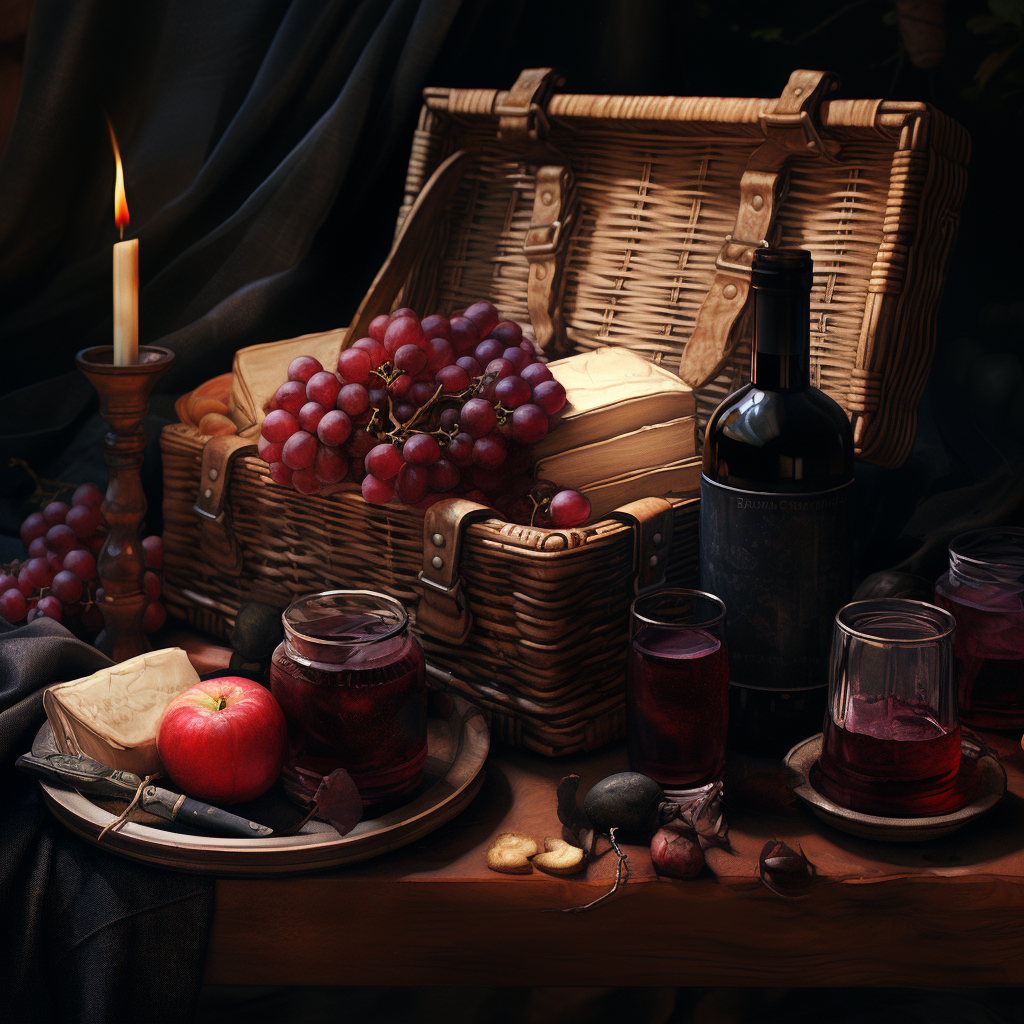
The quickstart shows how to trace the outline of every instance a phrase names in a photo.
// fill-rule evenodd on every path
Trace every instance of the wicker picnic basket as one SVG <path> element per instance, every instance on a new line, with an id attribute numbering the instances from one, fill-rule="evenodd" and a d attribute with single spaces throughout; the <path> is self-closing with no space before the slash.
<path id="1" fill-rule="evenodd" d="M 937 307 L 965 185 L 968 140 L 961 128 L 925 104 L 827 99 L 837 82 L 822 72 L 797 71 L 776 100 L 563 95 L 550 69 L 525 71 L 510 91 L 426 89 L 392 251 L 348 329 L 279 344 L 284 362 L 305 346 L 330 357 L 364 334 L 371 317 L 399 305 L 446 313 L 486 296 L 553 356 L 606 345 L 626 346 L 680 373 L 696 389 L 699 422 L 746 377 L 750 354 L 743 341 L 751 248 L 764 244 L 804 246 L 816 260 L 811 323 L 813 381 L 848 410 L 861 459 L 896 466 L 908 453 L 934 344 Z M 240 604 L 257 599 L 280 607 L 301 594 L 333 587 L 373 587 L 405 601 L 436 674 L 484 708 L 501 738 L 548 755 L 594 749 L 624 732 L 623 687 L 629 603 L 638 589 L 695 577 L 697 500 L 692 494 L 644 499 L 584 528 L 548 530 L 505 524 L 484 507 L 459 499 L 439 502 L 427 511 L 367 505 L 353 486 L 328 496 L 303 496 L 272 484 L 253 447 L 263 413 L 240 388 L 237 373 L 230 399 L 239 436 L 206 438 L 188 421 L 163 430 L 166 601 L 171 611 L 216 635 L 229 632 Z"/>

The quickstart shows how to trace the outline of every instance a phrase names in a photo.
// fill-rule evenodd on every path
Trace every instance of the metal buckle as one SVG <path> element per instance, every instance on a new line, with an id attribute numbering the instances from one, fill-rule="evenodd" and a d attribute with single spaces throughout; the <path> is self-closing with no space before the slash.
<path id="1" fill-rule="evenodd" d="M 219 523 L 223 522 L 224 513 L 222 509 L 221 513 L 216 514 L 209 512 L 201 508 L 198 503 L 193 505 L 193 511 L 199 515 L 215 523 Z"/>
<path id="2" fill-rule="evenodd" d="M 418 580 L 436 592 L 444 595 L 456 600 L 461 590 L 462 582 L 462 578 L 458 577 L 450 588 L 425 576 L 422 570 L 418 575 Z"/>
<path id="3" fill-rule="evenodd" d="M 548 255 L 556 251 L 561 240 L 563 222 L 559 219 L 550 224 L 538 225 L 531 224 L 527 232 L 523 247 L 523 251 L 526 257 Z M 547 241 L 530 241 L 538 235 L 546 236 Z"/>
<path id="4" fill-rule="evenodd" d="M 716 260 L 716 268 L 721 271 L 726 271 L 740 274 L 746 276 L 750 274 L 754 249 L 771 247 L 766 239 L 755 242 L 751 241 L 734 240 L 732 234 L 727 234 Z M 734 252 L 730 254 L 728 250 L 738 250 L 738 254 Z"/>
<path id="5" fill-rule="evenodd" d="M 531 102 L 528 108 L 502 105 L 495 105 L 492 109 L 492 114 L 496 115 L 501 119 L 522 119 L 525 123 L 525 131 L 530 138 L 539 139 L 547 136 L 549 128 L 549 123 L 545 113 L 541 106 L 535 102 Z M 498 136 L 499 140 L 504 138 L 504 134 L 499 127 Z M 505 127 L 513 127 L 511 124 Z"/>

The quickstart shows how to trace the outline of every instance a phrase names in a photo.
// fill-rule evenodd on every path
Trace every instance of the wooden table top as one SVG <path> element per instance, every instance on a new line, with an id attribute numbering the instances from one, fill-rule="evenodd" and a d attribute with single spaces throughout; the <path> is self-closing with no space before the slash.
<path id="1" fill-rule="evenodd" d="M 1007 771 L 1008 794 L 987 816 L 944 839 L 919 844 L 887 844 L 853 838 L 819 821 L 789 791 L 784 767 L 730 758 L 725 789 L 732 850 L 709 850 L 705 872 L 692 881 L 658 878 L 645 847 L 627 845 L 630 879 L 613 898 L 581 914 L 558 912 L 590 901 L 610 887 L 615 855 L 604 856 L 574 878 L 499 875 L 487 869 L 484 854 L 492 836 L 511 829 L 542 838 L 561 835 L 554 792 L 564 774 L 581 775 L 580 795 L 601 778 L 627 768 L 624 746 L 618 743 L 593 754 L 550 760 L 495 744 L 481 791 L 466 811 L 424 840 L 373 861 L 318 875 L 280 879 L 218 879 L 206 981 L 220 984 L 396 985 L 880 985 L 959 987 L 1024 984 L 1024 756 L 1016 736 L 986 733 Z M 784 900 L 758 880 L 758 857 L 766 841 L 775 837 L 803 850 L 818 872 L 808 897 Z"/>

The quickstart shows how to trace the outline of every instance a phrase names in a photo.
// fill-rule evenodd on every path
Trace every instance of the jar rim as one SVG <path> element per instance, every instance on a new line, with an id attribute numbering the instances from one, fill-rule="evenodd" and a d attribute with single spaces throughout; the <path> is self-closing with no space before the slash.
<path id="1" fill-rule="evenodd" d="M 631 604 L 630 609 L 631 616 L 647 625 L 659 626 L 670 625 L 684 625 L 688 628 L 703 628 L 713 626 L 721 622 L 725 616 L 727 610 L 723 600 L 710 592 L 687 588 L 664 588 L 637 596 Z M 654 619 L 636 610 L 638 603 L 660 597 L 677 597 L 700 598 L 706 600 L 718 608 L 717 614 L 699 621 L 688 622 L 684 624 L 667 622 L 663 619 Z"/>
<path id="2" fill-rule="evenodd" d="M 980 582 L 1006 583 L 1010 584 L 1024 582 L 1024 528 L 1004 526 L 980 528 L 962 533 L 951 539 L 949 546 L 950 568 L 955 573 Z"/>
<path id="3" fill-rule="evenodd" d="M 835 626 L 848 636 L 875 644 L 898 647 L 909 647 L 934 644 L 948 638 L 953 634 L 956 624 L 955 617 L 946 610 L 931 603 L 900 598 L 878 598 L 851 602 L 841 608 L 835 616 Z M 926 623 L 934 630 L 930 635 L 903 638 L 878 635 L 870 630 L 871 624 L 861 621 L 860 616 L 873 614 L 879 616 L 902 616 L 922 625 Z"/>
<path id="4" fill-rule="evenodd" d="M 401 633 L 408 625 L 408 613 L 400 601 L 386 594 L 370 590 L 354 589 L 337 589 L 307 595 L 292 602 L 282 613 L 282 620 L 287 637 L 293 637 L 307 643 L 324 646 L 349 648 L 365 644 L 375 644 Z M 397 612 L 398 618 L 393 627 L 386 632 L 363 636 L 348 636 L 343 639 L 334 640 L 323 637 L 311 636 L 289 621 L 289 615 L 303 605 L 319 599 L 341 597 L 366 597 L 385 604 Z"/>

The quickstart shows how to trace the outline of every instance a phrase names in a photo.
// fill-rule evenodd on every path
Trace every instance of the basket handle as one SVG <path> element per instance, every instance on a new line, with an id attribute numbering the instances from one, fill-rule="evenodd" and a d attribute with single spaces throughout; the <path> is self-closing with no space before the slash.
<path id="1" fill-rule="evenodd" d="M 789 161 L 799 155 L 834 160 L 837 145 L 820 137 L 818 111 L 825 96 L 839 87 L 838 77 L 828 72 L 801 70 L 792 72 L 786 87 L 771 112 L 761 112 L 758 122 L 766 141 L 751 155 L 741 179 L 739 207 L 732 232 L 726 236 L 716 260 L 716 275 L 695 320 L 696 324 L 680 360 L 679 375 L 691 388 L 701 387 L 720 372 L 734 350 L 741 334 L 749 291 L 750 273 L 754 248 L 771 246 L 776 230 L 776 217 L 788 191 Z"/>
<path id="2" fill-rule="evenodd" d="M 629 503 L 612 512 L 607 518 L 620 521 L 631 527 L 634 533 L 634 594 L 638 595 L 648 590 L 655 589 L 664 584 L 673 536 L 674 508 L 671 502 L 663 498 L 649 497 Z"/>
<path id="3" fill-rule="evenodd" d="M 465 642 L 472 626 L 472 618 L 462 591 L 462 579 L 458 571 L 464 528 L 474 521 L 495 516 L 494 509 L 465 499 L 453 498 L 434 503 L 425 512 L 423 534 L 423 568 L 418 577 L 424 589 L 417 610 L 417 628 L 428 635 L 456 646 Z"/>
<path id="4" fill-rule="evenodd" d="M 254 453 L 257 445 L 251 440 L 232 435 L 210 437 L 203 448 L 198 495 L 193 508 L 199 520 L 200 550 L 203 557 L 225 575 L 238 576 L 242 570 L 242 551 L 231 531 L 227 508 L 227 491 L 231 470 L 236 459 L 241 455 Z"/>

